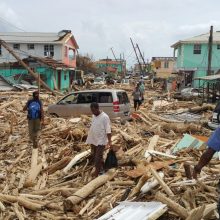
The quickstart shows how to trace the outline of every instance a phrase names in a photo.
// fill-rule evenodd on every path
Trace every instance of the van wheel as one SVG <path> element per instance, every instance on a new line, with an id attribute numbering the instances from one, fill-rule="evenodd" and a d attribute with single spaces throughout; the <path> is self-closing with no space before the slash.
<path id="1" fill-rule="evenodd" d="M 51 113 L 53 114 L 49 114 L 54 118 L 58 118 L 59 116 L 55 113 Z"/>

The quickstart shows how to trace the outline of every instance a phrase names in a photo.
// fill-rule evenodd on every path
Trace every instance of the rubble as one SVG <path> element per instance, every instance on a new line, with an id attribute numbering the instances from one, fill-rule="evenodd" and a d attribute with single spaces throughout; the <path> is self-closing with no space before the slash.
<path id="1" fill-rule="evenodd" d="M 197 104 L 191 101 L 179 101 L 164 99 L 163 105 L 153 105 L 153 99 L 157 100 L 162 95 L 152 90 L 146 92 L 145 102 L 140 111 L 133 115 L 132 120 L 123 124 L 118 120 L 112 120 L 113 135 L 112 140 L 118 158 L 119 166 L 116 170 L 111 170 L 93 180 L 91 174 L 93 167 L 89 163 L 88 157 L 91 149 L 85 143 L 86 136 L 91 122 L 91 117 L 83 115 L 79 118 L 69 119 L 53 118 L 45 114 L 45 126 L 42 128 L 38 150 L 32 149 L 28 139 L 26 113 L 21 111 L 29 97 L 28 92 L 2 92 L 0 102 L 0 187 L 1 191 L 0 198 L 0 219 L 97 219 L 117 205 L 117 203 L 126 200 L 133 202 L 145 202 L 160 201 L 168 206 L 168 210 L 161 219 L 217 219 L 216 204 L 218 197 L 216 189 L 219 173 L 220 161 L 216 158 L 211 161 L 210 165 L 204 168 L 198 181 L 188 179 L 184 169 L 184 164 L 187 163 L 189 173 L 205 148 L 187 148 L 181 149 L 174 154 L 173 150 L 182 138 L 184 133 L 200 136 L 204 135 L 208 137 L 212 132 L 203 123 L 210 118 L 212 106 L 198 108 Z M 171 119 L 164 118 L 160 116 L 167 113 L 186 112 L 193 109 L 205 120 L 190 123 L 183 120 L 177 123 Z M 43 102 L 45 110 L 48 104 L 55 102 L 59 98 L 43 92 L 40 96 Z M 119 86 L 124 89 L 131 95 L 131 87 Z"/>

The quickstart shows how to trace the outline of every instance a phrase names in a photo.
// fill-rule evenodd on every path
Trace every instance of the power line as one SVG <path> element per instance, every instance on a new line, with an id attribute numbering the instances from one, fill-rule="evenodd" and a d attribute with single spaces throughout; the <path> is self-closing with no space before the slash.
<path id="1" fill-rule="evenodd" d="M 21 31 L 26 32 L 26 31 L 9 22 L 5 19 L 1 17 L 0 16 L 0 20 L 3 21 L 1 22 L 7 24 L 16 29 Z"/>

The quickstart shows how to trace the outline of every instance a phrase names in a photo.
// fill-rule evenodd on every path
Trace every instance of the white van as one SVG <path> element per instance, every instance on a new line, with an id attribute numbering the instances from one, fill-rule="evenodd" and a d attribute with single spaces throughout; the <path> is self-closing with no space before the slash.
<path id="1" fill-rule="evenodd" d="M 119 117 L 123 119 L 129 119 L 130 115 L 130 103 L 127 94 L 124 90 L 108 89 L 102 89 L 98 90 L 87 90 L 74 92 L 66 96 L 59 101 L 55 104 L 48 106 L 48 113 L 54 116 L 67 118 L 68 117 L 78 117 L 81 115 L 91 115 L 90 104 L 93 102 L 97 102 L 102 110 L 107 114 L 108 114 L 110 118 L 115 118 Z"/>

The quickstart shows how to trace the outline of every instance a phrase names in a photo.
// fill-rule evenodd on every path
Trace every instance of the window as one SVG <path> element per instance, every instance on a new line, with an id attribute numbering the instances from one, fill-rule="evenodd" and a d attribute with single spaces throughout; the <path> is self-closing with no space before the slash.
<path id="1" fill-rule="evenodd" d="M 95 93 L 80 93 L 78 97 L 78 99 L 77 103 L 79 104 L 97 102 L 97 94 Z"/>
<path id="2" fill-rule="evenodd" d="M 76 104 L 77 100 L 78 94 L 74 93 L 76 94 L 71 94 L 67 96 L 58 103 L 59 104 Z"/>
<path id="3" fill-rule="evenodd" d="M 35 49 L 34 44 L 27 44 L 27 49 L 30 50 L 34 50 Z"/>
<path id="4" fill-rule="evenodd" d="M 220 49 L 220 45 L 218 43 L 217 47 L 218 51 Z"/>
<path id="5" fill-rule="evenodd" d="M 105 92 L 101 92 L 103 93 L 99 93 L 99 101 L 97 102 L 102 103 L 113 103 L 112 94 L 113 93 Z"/>
<path id="6" fill-rule="evenodd" d="M 119 104 L 124 104 L 129 103 L 129 99 L 128 98 L 127 93 L 123 92 L 117 92 L 117 96 L 118 98 Z"/>
<path id="7" fill-rule="evenodd" d="M 169 68 L 169 61 L 166 60 L 164 63 L 164 68 Z"/>
<path id="8" fill-rule="evenodd" d="M 20 44 L 13 44 L 13 49 L 15 49 L 19 50 L 20 48 Z"/>
<path id="9" fill-rule="evenodd" d="M 54 55 L 54 45 L 44 45 L 44 56 L 46 56 L 53 57 Z"/>
<path id="10" fill-rule="evenodd" d="M 194 44 L 194 49 L 193 53 L 196 54 L 201 54 L 201 44 Z"/>

